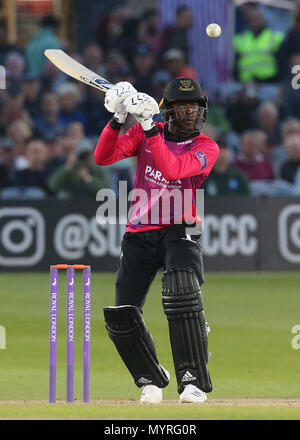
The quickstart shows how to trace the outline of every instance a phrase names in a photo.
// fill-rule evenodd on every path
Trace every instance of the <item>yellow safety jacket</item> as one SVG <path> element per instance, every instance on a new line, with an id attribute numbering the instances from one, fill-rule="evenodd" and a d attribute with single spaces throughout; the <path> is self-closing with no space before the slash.
<path id="1" fill-rule="evenodd" d="M 257 79 L 260 80 L 267 80 L 275 77 L 278 71 L 277 61 L 275 55 L 279 48 L 284 38 L 284 34 L 281 32 L 273 30 L 269 28 L 265 28 L 256 37 L 251 29 L 239 34 L 235 35 L 233 40 L 235 51 L 238 56 L 237 62 L 238 76 L 239 81 L 246 82 Z"/>

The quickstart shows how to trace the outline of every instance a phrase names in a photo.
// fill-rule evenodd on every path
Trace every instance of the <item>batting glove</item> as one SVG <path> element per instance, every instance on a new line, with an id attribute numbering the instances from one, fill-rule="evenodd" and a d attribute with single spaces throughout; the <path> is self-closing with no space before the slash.
<path id="1" fill-rule="evenodd" d="M 129 96 L 124 100 L 123 104 L 125 107 L 127 112 L 133 115 L 138 122 L 141 123 L 143 130 L 146 131 L 150 130 L 154 126 L 153 117 L 154 115 L 160 113 L 158 104 L 155 99 L 148 95 L 144 93 L 136 93 Z"/>
<path id="2" fill-rule="evenodd" d="M 123 103 L 126 98 L 133 94 L 137 93 L 136 89 L 128 82 L 120 82 L 116 84 L 106 92 L 104 104 L 105 107 L 109 112 L 114 113 L 114 118 L 121 124 L 125 122 L 127 116 L 127 112 Z"/>

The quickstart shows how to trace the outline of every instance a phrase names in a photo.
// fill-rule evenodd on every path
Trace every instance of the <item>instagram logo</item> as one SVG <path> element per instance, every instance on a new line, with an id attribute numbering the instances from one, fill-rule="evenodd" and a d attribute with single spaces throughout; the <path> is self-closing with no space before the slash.
<path id="1" fill-rule="evenodd" d="M 40 213 L 33 208 L 19 207 L 7 207 L 0 209 L 0 264 L 7 267 L 16 266 L 31 266 L 40 261 L 44 254 L 45 248 L 45 226 L 44 219 Z"/>
<path id="2" fill-rule="evenodd" d="M 289 205 L 282 210 L 279 216 L 278 230 L 279 236 L 279 246 L 280 252 L 284 258 L 288 261 L 292 263 L 300 263 L 300 205 Z"/>

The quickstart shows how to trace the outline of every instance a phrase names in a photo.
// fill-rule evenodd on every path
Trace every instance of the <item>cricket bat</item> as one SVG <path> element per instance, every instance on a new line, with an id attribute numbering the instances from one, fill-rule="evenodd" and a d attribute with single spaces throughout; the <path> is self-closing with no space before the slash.
<path id="1" fill-rule="evenodd" d="M 69 76 L 86 84 L 93 87 L 105 92 L 113 86 L 109 81 L 87 68 L 71 57 L 62 50 L 58 49 L 47 49 L 44 53 L 47 58 L 59 69 Z"/>

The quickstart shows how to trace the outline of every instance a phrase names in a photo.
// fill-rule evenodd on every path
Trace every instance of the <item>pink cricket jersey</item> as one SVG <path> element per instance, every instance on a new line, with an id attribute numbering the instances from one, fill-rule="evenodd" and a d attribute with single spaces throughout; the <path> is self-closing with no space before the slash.
<path id="1" fill-rule="evenodd" d="M 140 124 L 133 126 L 124 134 L 119 137 L 119 131 L 112 128 L 107 124 L 101 135 L 95 150 L 95 162 L 99 165 L 109 165 L 128 157 L 137 156 L 137 171 L 130 206 L 126 231 L 137 232 L 163 228 L 172 224 L 186 222 L 190 225 L 193 221 L 202 222 L 196 215 L 195 196 L 197 191 L 209 174 L 217 158 L 219 150 L 216 142 L 202 134 L 181 142 L 166 140 L 164 136 L 164 129 L 165 123 L 156 123 L 160 133 L 151 137 L 147 138 Z"/>

